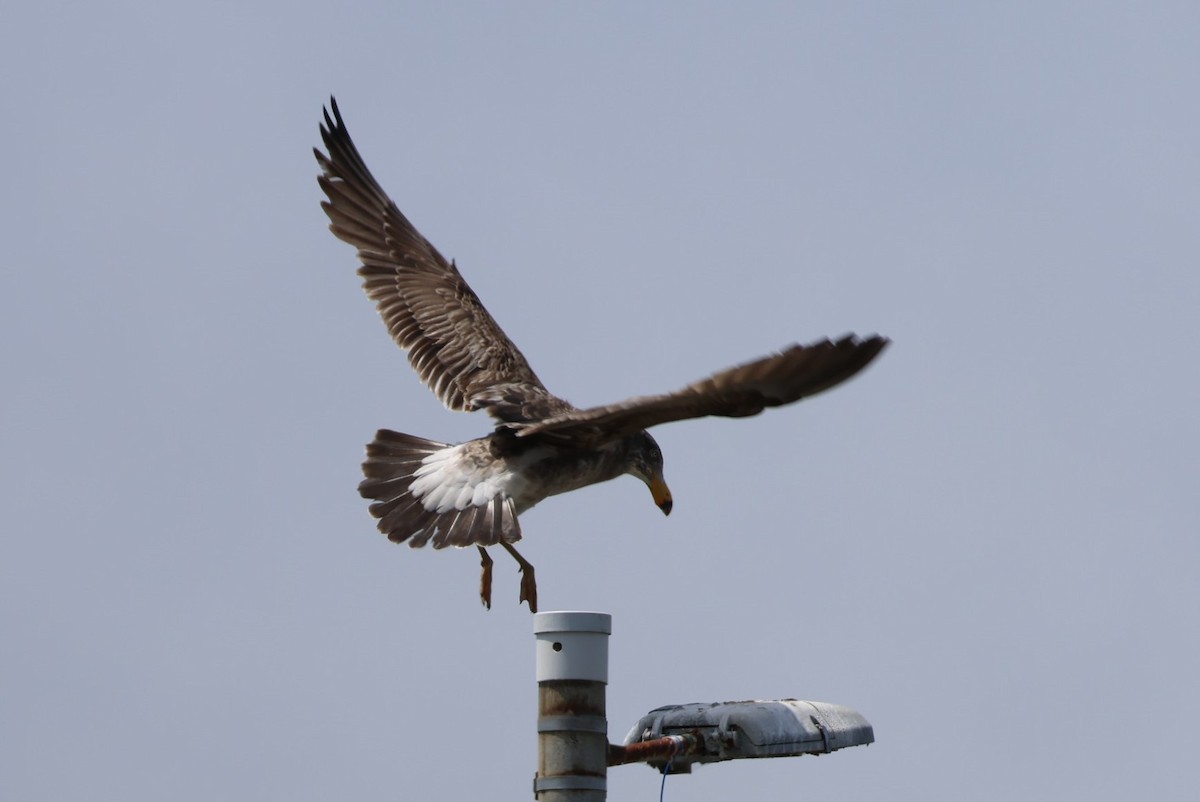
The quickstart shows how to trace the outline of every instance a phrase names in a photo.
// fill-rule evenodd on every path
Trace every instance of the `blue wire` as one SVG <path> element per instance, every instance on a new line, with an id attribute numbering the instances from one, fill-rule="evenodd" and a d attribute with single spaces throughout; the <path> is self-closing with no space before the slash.
<path id="1" fill-rule="evenodd" d="M 662 773 L 662 779 L 660 787 L 660 793 L 659 802 L 663 802 L 665 789 L 665 782 L 673 761 L 673 756 L 664 766 Z"/>

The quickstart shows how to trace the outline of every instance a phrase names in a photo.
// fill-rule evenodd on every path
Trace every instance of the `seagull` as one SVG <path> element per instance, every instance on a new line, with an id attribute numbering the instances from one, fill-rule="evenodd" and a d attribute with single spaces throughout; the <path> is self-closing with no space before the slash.
<path id="1" fill-rule="evenodd" d="M 582 409 L 550 393 L 459 272 L 407 219 L 372 176 L 349 134 L 333 97 L 320 130 L 327 154 L 313 148 L 322 173 L 317 180 L 328 200 L 321 201 L 333 234 L 356 248 L 365 289 L 391 335 L 421 379 L 451 411 L 486 411 L 495 423 L 489 435 L 454 445 L 381 428 L 367 446 L 360 492 L 387 539 L 416 548 L 477 547 L 481 558 L 480 600 L 490 610 L 493 561 L 486 548 L 499 545 L 517 561 L 521 574 L 519 602 L 537 612 L 536 570 L 512 545 L 523 537 L 518 517 L 543 499 L 628 474 L 645 483 L 656 506 L 668 515 L 674 502 L 663 476 L 663 454 L 647 429 L 664 423 L 708 416 L 745 417 L 828 390 L 862 371 L 890 342 L 882 336 L 849 336 L 788 347 L 768 356 L 724 370 L 673 392 Z"/>

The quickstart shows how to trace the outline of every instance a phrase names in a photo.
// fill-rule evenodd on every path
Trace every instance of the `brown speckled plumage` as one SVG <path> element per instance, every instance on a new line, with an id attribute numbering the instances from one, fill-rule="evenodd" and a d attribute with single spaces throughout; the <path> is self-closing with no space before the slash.
<path id="1" fill-rule="evenodd" d="M 536 612 L 537 602 L 533 568 L 510 545 L 521 537 L 518 515 L 544 498 L 629 473 L 644 481 L 665 514 L 673 503 L 662 477 L 662 454 L 646 429 L 663 423 L 706 416 L 743 417 L 793 402 L 835 386 L 864 369 L 889 343 L 885 338 L 852 336 L 789 347 L 782 351 L 715 374 L 672 393 L 644 397 L 581 410 L 549 392 L 458 271 L 408 221 L 371 175 L 350 137 L 334 100 L 320 132 L 328 154 L 313 149 L 322 171 L 317 180 L 328 199 L 322 203 L 334 235 L 357 248 L 363 285 L 393 337 L 425 384 L 452 410 L 485 410 L 496 421 L 492 434 L 455 446 L 382 429 L 368 446 L 360 491 L 388 539 L 415 547 L 478 546 L 483 563 L 481 598 L 490 607 L 491 561 L 484 546 L 501 545 L 516 558 L 523 572 L 521 598 Z"/>

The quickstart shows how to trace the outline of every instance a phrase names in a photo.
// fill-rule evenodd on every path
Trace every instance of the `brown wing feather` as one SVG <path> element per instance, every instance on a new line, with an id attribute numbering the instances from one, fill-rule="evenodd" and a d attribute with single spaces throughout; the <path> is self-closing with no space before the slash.
<path id="1" fill-rule="evenodd" d="M 396 207 L 370 173 L 346 129 L 335 101 L 331 99 L 332 118 L 328 110 L 320 132 L 329 156 L 313 149 L 323 173 L 317 180 L 329 199 L 321 204 L 329 218 L 332 233 L 357 248 L 365 289 L 398 345 L 408 352 L 409 361 L 420 377 L 449 409 L 467 411 L 485 408 L 497 419 L 510 422 L 534 420 L 573 408 L 547 391 L 515 345 L 510 341 L 456 269 L 428 242 Z"/>
<path id="2" fill-rule="evenodd" d="M 669 394 L 637 398 L 611 405 L 567 412 L 519 427 L 518 436 L 536 435 L 582 447 L 589 447 L 667 422 L 709 416 L 742 417 L 758 414 L 765 408 L 788 404 L 831 388 L 855 375 L 869 364 L 890 341 L 875 335 L 862 340 L 849 334 L 836 342 L 825 340 L 805 346 L 795 345 L 779 353 L 723 371 Z"/>

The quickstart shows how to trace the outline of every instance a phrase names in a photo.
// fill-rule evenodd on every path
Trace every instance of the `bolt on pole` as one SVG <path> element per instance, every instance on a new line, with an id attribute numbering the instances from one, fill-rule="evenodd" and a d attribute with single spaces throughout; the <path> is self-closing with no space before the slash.
<path id="1" fill-rule="evenodd" d="M 608 679 L 608 639 L 611 632 L 611 615 L 606 612 L 541 612 L 534 616 L 534 630 L 536 638 L 536 676 L 538 684 L 538 767 L 534 782 L 534 797 L 541 802 L 603 802 L 606 798 L 606 778 L 608 759 L 606 707 L 606 687 Z"/>

